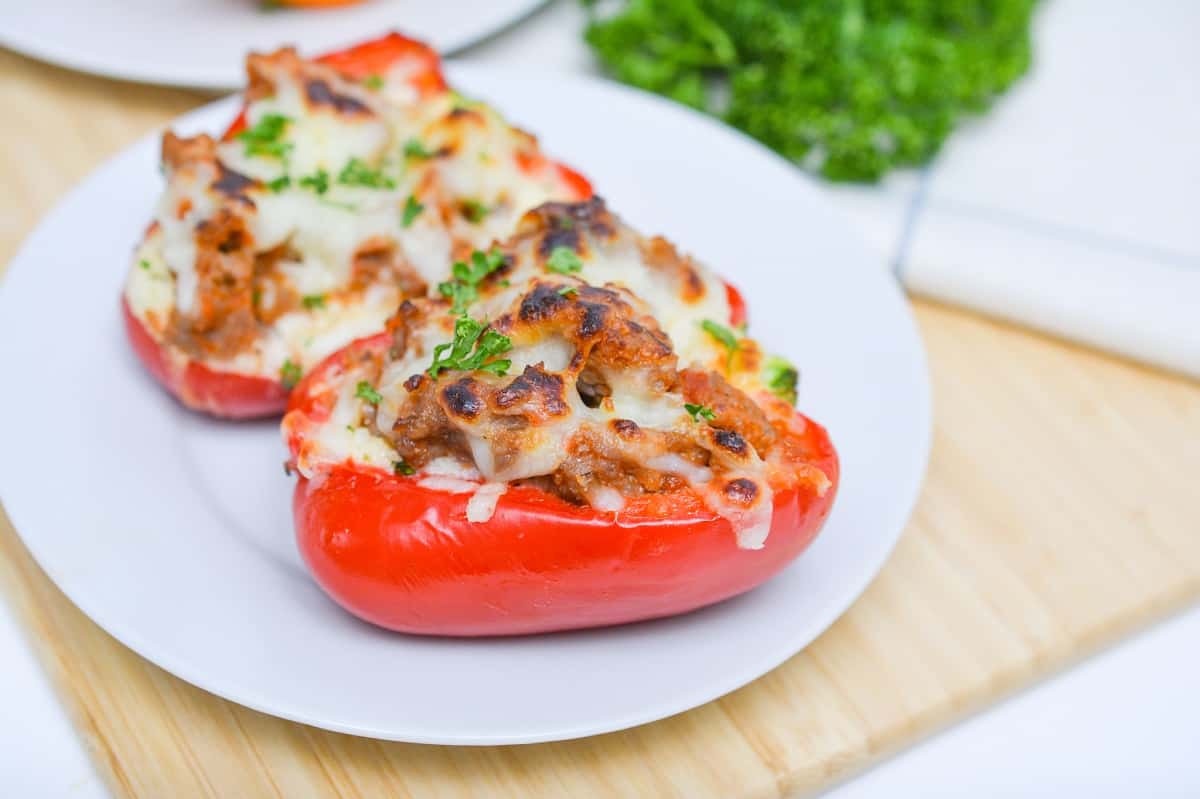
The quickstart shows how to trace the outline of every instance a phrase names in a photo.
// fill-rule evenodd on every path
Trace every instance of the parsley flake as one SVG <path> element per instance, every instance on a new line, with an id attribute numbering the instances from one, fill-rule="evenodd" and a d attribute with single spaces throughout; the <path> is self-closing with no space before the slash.
<path id="1" fill-rule="evenodd" d="M 435 157 L 436 153 L 426 148 L 424 144 L 417 139 L 413 138 L 406 141 L 403 150 L 404 155 L 409 158 L 422 159 L 427 159 Z"/>
<path id="2" fill-rule="evenodd" d="M 299 382 L 302 376 L 302 370 L 300 365 L 287 358 L 280 369 L 280 376 L 281 382 L 285 389 L 291 389 Z"/>
<path id="3" fill-rule="evenodd" d="M 322 168 L 311 175 L 300 177 L 298 184 L 301 188 L 310 188 L 319 195 L 323 195 L 328 191 L 329 185 L 329 176 L 327 171 Z"/>
<path id="4" fill-rule="evenodd" d="M 699 422 L 701 418 L 711 421 L 716 418 L 716 413 L 712 408 L 699 404 L 685 403 L 684 407 L 694 422 Z"/>
<path id="5" fill-rule="evenodd" d="M 734 355 L 739 348 L 739 341 L 735 334 L 728 328 L 707 318 L 701 322 L 702 329 L 724 346 L 728 352 L 726 368 L 730 368 Z"/>
<path id="6" fill-rule="evenodd" d="M 138 262 L 141 269 L 148 271 L 151 269 L 151 263 L 146 259 L 142 259 Z"/>
<path id="7" fill-rule="evenodd" d="M 393 179 L 383 174 L 381 170 L 369 168 L 365 162 L 357 158 L 351 158 L 339 174 L 337 179 L 340 184 L 344 185 L 380 189 L 393 189 L 396 185 Z"/>
<path id="8" fill-rule="evenodd" d="M 326 304 L 326 299 L 325 295 L 305 295 L 302 299 L 303 307 L 308 310 L 323 309 Z"/>
<path id="9" fill-rule="evenodd" d="M 291 177 L 285 174 L 266 183 L 266 188 L 273 193 L 279 193 L 291 185 Z"/>
<path id="10" fill-rule="evenodd" d="M 384 80 L 382 76 L 378 74 L 370 74 L 363 81 L 363 85 L 369 89 L 376 90 L 383 88 L 384 84 Z"/>
<path id="11" fill-rule="evenodd" d="M 393 462 L 394 472 L 400 475 L 409 476 L 414 474 L 416 470 L 403 459 L 401 459 Z"/>
<path id="12" fill-rule="evenodd" d="M 410 227 L 415 220 L 424 210 L 425 206 L 418 201 L 414 195 L 409 195 L 405 203 L 402 213 L 402 226 L 406 228 Z"/>
<path id="13" fill-rule="evenodd" d="M 546 261 L 546 269 L 551 272 L 566 275 L 581 271 L 583 264 L 579 257 L 571 248 L 564 246 L 556 246 Z"/>
<path id="14" fill-rule="evenodd" d="M 363 380 L 358 382 L 356 386 L 355 396 L 373 405 L 378 405 L 383 399 L 382 395 L 372 387 L 368 381 Z"/>
<path id="15" fill-rule="evenodd" d="M 469 262 L 458 261 L 453 264 L 452 269 L 453 279 L 438 284 L 437 289 L 441 295 L 452 301 L 452 314 L 464 314 L 468 306 L 478 298 L 478 285 L 489 275 L 503 266 L 505 262 L 504 256 L 495 249 L 487 253 L 476 251 L 472 253 Z"/>
<path id="16" fill-rule="evenodd" d="M 799 379 L 799 372 L 795 367 L 783 358 L 776 356 L 772 356 L 767 360 L 762 374 L 762 378 L 768 389 L 777 396 L 793 405 L 797 402 L 797 387 Z"/>
<path id="17" fill-rule="evenodd" d="M 571 286 L 563 286 L 558 289 L 557 293 L 564 297 L 578 294 L 578 290 L 575 286 Z"/>
<path id="18" fill-rule="evenodd" d="M 433 361 L 427 372 L 435 380 L 442 370 L 472 371 L 486 371 L 499 376 L 504 376 L 511 365 L 511 361 L 507 359 L 486 361 L 510 350 L 512 346 L 510 339 L 497 331 L 464 315 L 456 321 L 453 341 L 435 346 L 433 354 Z"/>
<path id="19" fill-rule="evenodd" d="M 477 200 L 473 199 L 462 200 L 459 206 L 460 211 L 464 218 L 473 224 L 477 224 L 483 221 L 490 211 L 484 204 Z"/>
<path id="20" fill-rule="evenodd" d="M 265 114 L 254 125 L 243 130 L 237 134 L 236 138 L 244 143 L 246 156 L 263 156 L 284 159 L 293 145 L 282 140 L 285 130 L 292 120 L 288 117 L 278 114 Z"/>

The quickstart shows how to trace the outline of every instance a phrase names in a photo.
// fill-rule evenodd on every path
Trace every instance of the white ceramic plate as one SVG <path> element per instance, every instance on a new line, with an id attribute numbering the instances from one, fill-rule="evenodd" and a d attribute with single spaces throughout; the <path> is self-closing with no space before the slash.
<path id="1" fill-rule="evenodd" d="M 283 448 L 274 423 L 223 424 L 183 411 L 135 363 L 121 329 L 117 300 L 127 262 L 161 188 L 155 139 L 147 138 L 102 167 L 64 200 L 29 238 L 0 289 L 0 360 L 6 376 L 0 406 L 0 495 L 17 529 L 42 568 L 85 613 L 127 646 L 189 682 L 252 708 L 325 728 L 381 738 L 459 744 L 535 742 L 601 733 L 659 719 L 716 698 L 764 674 L 807 645 L 850 605 L 880 568 L 911 511 L 926 464 L 931 413 L 922 349 L 903 296 L 879 258 L 871 256 L 803 176 L 767 150 L 716 122 L 649 95 L 592 80 L 456 67 L 450 76 L 461 89 L 494 102 L 509 118 L 541 133 L 548 151 L 585 170 L 612 207 L 645 232 L 664 232 L 737 283 L 748 297 L 753 334 L 802 366 L 801 408 L 828 427 L 842 458 L 844 480 L 827 527 L 807 553 L 764 587 L 712 608 L 670 619 L 594 631 L 494 640 L 441 640 L 392 634 L 353 619 L 329 601 L 309 579 L 294 548 L 289 503 L 293 480 L 282 473 Z M 225 100 L 182 118 L 178 129 L 218 131 L 236 111 L 236 100 Z"/>
<path id="2" fill-rule="evenodd" d="M 295 44 L 304 54 L 317 54 L 337 49 L 394 29 L 426 42 L 443 54 L 461 49 L 523 19 L 546 0 L 365 0 L 351 7 L 322 9 L 264 8 L 255 0 L 0 0 L 0 44 L 30 56 L 80 71 L 140 82 L 217 89 L 239 89 L 244 83 L 243 58 L 249 50 L 271 50 L 283 43 Z"/>

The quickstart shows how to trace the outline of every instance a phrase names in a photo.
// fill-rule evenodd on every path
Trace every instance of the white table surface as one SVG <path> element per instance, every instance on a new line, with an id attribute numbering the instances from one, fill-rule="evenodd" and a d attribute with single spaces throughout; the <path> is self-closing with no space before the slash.
<path id="1" fill-rule="evenodd" d="M 1174 618 L 921 743 L 826 793 L 833 799 L 860 799 L 864 797 L 1130 797 L 1200 797 L 1200 607 Z M 18 797 L 67 797 L 89 799 L 108 795 L 9 608 L 0 602 L 0 703 L 6 723 L 0 726 L 0 795 Z M 463 58 L 480 63 L 519 64 L 554 70 L 594 72 L 596 67 L 578 37 L 583 15 L 571 0 L 552 4 L 519 27 L 473 49 Z M 900 242 L 916 179 L 902 174 L 877 193 L 838 189 L 829 192 L 868 237 L 883 247 Z"/>

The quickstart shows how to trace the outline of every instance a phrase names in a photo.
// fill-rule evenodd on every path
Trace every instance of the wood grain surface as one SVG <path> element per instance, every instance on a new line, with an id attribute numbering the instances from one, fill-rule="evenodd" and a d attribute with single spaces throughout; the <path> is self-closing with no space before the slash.
<path id="1" fill-rule="evenodd" d="M 773 797 L 815 790 L 849 773 L 1200 595 L 1200 385 L 919 301 L 915 308 L 929 354 L 936 410 L 932 462 L 916 512 L 891 560 L 857 604 L 813 645 L 768 675 L 718 701 L 655 724 L 589 739 L 524 747 L 460 748 L 386 743 L 320 731 L 247 710 L 182 682 L 125 649 L 83 616 L 42 574 L 0 512 L 0 594 L 15 607 L 102 774 L 119 797 L 448 797 L 680 796 L 685 797 Z M 77 75 L 0 52 L 0 177 L 4 207 L 0 222 L 0 263 L 7 263 L 23 237 L 61 194 L 106 157 L 177 114 L 208 99 L 199 94 L 130 85 Z"/>

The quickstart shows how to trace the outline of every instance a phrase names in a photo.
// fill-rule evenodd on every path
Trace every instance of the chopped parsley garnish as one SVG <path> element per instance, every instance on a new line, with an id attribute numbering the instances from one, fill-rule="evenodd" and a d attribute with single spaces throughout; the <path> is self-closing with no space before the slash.
<path id="1" fill-rule="evenodd" d="M 452 301 L 452 314 L 464 314 L 468 306 L 478 298 L 478 285 L 483 279 L 503 266 L 505 262 L 504 256 L 495 249 L 487 253 L 476 251 L 472 253 L 469 262 L 457 261 L 452 266 L 453 279 L 438 284 L 437 289 L 441 295 Z"/>
<path id="2" fill-rule="evenodd" d="M 319 195 L 323 195 L 328 191 L 329 185 L 329 176 L 327 171 L 323 168 L 310 175 L 301 177 L 297 184 L 302 188 L 310 188 Z"/>
<path id="3" fill-rule="evenodd" d="M 326 304 L 326 299 L 325 295 L 307 295 L 302 298 L 302 303 L 305 309 L 311 310 L 324 308 Z"/>
<path id="4" fill-rule="evenodd" d="M 283 159 L 291 149 L 292 144 L 282 141 L 282 137 L 291 119 L 280 114 L 266 114 L 252 127 L 247 128 L 238 133 L 236 138 L 245 144 L 245 155 L 250 156 L 265 156 Z"/>
<path id="5" fill-rule="evenodd" d="M 798 370 L 786 360 L 777 356 L 772 356 L 767 359 L 762 376 L 763 381 L 771 392 L 793 405 L 797 402 L 797 388 L 799 377 Z"/>
<path id="6" fill-rule="evenodd" d="M 429 375 L 435 379 L 442 370 L 474 371 L 486 371 L 503 377 L 512 363 L 507 359 L 487 361 L 510 350 L 513 345 L 508 337 L 485 325 L 464 315 L 456 321 L 453 341 L 435 346 L 433 356 L 433 361 L 428 370 Z"/>
<path id="7" fill-rule="evenodd" d="M 384 80 L 382 76 L 378 74 L 370 74 L 363 81 L 363 85 L 368 88 L 374 90 L 380 90 L 384 85 Z"/>
<path id="8" fill-rule="evenodd" d="M 378 405 L 381 401 L 383 397 L 379 392 L 374 389 L 368 381 L 363 380 L 358 382 L 356 386 L 355 396 L 373 405 Z"/>
<path id="9" fill-rule="evenodd" d="M 702 329 L 724 346 L 728 352 L 726 368 L 728 369 L 732 364 L 733 357 L 739 348 L 739 341 L 735 334 L 728 328 L 707 318 L 701 322 Z"/>
<path id="10" fill-rule="evenodd" d="M 142 259 L 138 262 L 141 269 L 148 271 L 151 269 L 151 263 L 146 259 Z"/>
<path id="11" fill-rule="evenodd" d="M 393 462 L 394 470 L 396 474 L 407 476 L 412 476 L 416 470 L 403 459 L 401 459 Z"/>
<path id="12" fill-rule="evenodd" d="M 578 289 L 574 286 L 563 286 L 559 288 L 557 293 L 562 296 L 568 296 L 578 294 Z"/>
<path id="13" fill-rule="evenodd" d="M 390 189 L 396 187 L 393 179 L 383 174 L 381 170 L 372 169 L 364 162 L 357 158 L 352 158 L 340 172 L 337 179 L 339 183 L 345 185 L 381 189 Z"/>
<path id="14" fill-rule="evenodd" d="M 452 302 L 451 312 L 455 314 L 462 314 L 478 296 L 477 289 L 471 285 L 464 284 L 458 281 L 446 281 L 438 284 L 437 288 L 440 294 Z"/>
<path id="15" fill-rule="evenodd" d="M 278 193 L 289 187 L 291 184 L 291 177 L 285 174 L 266 183 L 266 188 L 273 193 Z"/>
<path id="16" fill-rule="evenodd" d="M 261 290 L 255 287 L 252 291 L 252 303 L 253 307 L 258 308 L 261 302 L 262 294 Z"/>
<path id="17" fill-rule="evenodd" d="M 403 150 L 404 155 L 409 158 L 424 159 L 432 158 L 437 154 L 427 149 L 423 143 L 417 139 L 413 138 L 406 141 Z"/>
<path id="18" fill-rule="evenodd" d="M 282 385 L 287 389 L 293 388 L 300 380 L 302 376 L 302 370 L 299 364 L 287 359 L 283 364 L 280 370 L 280 377 Z"/>
<path id="19" fill-rule="evenodd" d="M 557 246 L 552 251 L 546 262 L 547 271 L 565 275 L 581 271 L 583 264 L 579 257 L 571 248 L 564 246 Z"/>
<path id="20" fill-rule="evenodd" d="M 716 414 L 714 410 L 701 404 L 685 403 L 684 407 L 694 421 L 699 422 L 701 418 L 711 421 L 716 418 Z"/>
<path id="21" fill-rule="evenodd" d="M 461 214 L 471 223 L 476 224 L 483 221 L 489 213 L 489 209 L 484 204 L 477 200 L 473 199 L 462 200 L 459 206 Z"/>
<path id="22" fill-rule="evenodd" d="M 402 214 L 402 226 L 406 228 L 410 227 L 415 220 L 424 210 L 425 206 L 418 201 L 414 195 L 409 195 L 405 202 Z"/>

